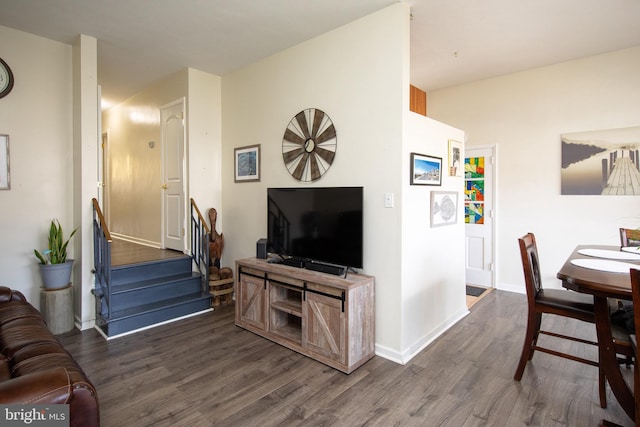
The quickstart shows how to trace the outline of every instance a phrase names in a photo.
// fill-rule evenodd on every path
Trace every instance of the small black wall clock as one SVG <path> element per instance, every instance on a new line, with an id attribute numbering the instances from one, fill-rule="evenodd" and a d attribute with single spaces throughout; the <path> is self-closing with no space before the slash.
<path id="1" fill-rule="evenodd" d="M 328 115 L 321 110 L 313 108 L 302 110 L 292 118 L 285 131 L 282 143 L 282 151 L 284 163 L 288 171 L 296 180 L 304 182 L 312 182 L 322 177 L 328 170 L 333 163 L 337 147 L 337 134 L 332 121 Z"/>
<path id="2" fill-rule="evenodd" d="M 8 94 L 12 90 L 14 82 L 13 74 L 10 68 L 6 62 L 0 58 L 0 98 L 2 98 Z"/>

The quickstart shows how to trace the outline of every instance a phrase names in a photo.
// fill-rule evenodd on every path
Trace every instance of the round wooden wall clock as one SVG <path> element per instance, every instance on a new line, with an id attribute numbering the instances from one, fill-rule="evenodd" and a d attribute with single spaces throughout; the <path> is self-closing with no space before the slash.
<path id="1" fill-rule="evenodd" d="M 320 109 L 310 108 L 297 113 L 290 121 L 285 131 L 282 144 L 282 151 L 284 163 L 288 171 L 296 180 L 304 182 L 312 182 L 322 177 L 328 170 L 333 162 L 337 147 L 337 137 L 335 128 L 329 116 Z"/>
<path id="2" fill-rule="evenodd" d="M 0 98 L 5 96 L 12 90 L 14 82 L 13 74 L 11 70 L 6 62 L 0 58 Z"/>

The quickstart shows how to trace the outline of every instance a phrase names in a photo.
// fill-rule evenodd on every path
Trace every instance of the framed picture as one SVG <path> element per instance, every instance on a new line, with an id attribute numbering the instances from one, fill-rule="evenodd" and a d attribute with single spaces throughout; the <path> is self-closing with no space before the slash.
<path id="1" fill-rule="evenodd" d="M 457 141 L 453 140 L 449 140 L 449 157 L 448 162 L 449 172 L 449 176 L 463 176 L 462 146 L 462 142 Z"/>
<path id="2" fill-rule="evenodd" d="M 637 194 L 634 190 L 634 185 L 630 184 L 632 174 L 637 173 L 638 142 L 640 138 L 640 125 L 631 127 L 594 130 L 561 134 L 561 169 L 560 173 L 561 195 L 611 195 L 616 196 Z"/>
<path id="3" fill-rule="evenodd" d="M 235 177 L 234 182 L 251 182 L 260 181 L 260 145 L 255 145 L 235 148 L 234 152 L 235 168 Z"/>
<path id="4" fill-rule="evenodd" d="M 10 178 L 9 155 L 9 135 L 1 134 L 0 137 L 0 190 L 10 190 Z"/>
<path id="5" fill-rule="evenodd" d="M 456 224 L 457 220 L 458 200 L 458 192 L 444 191 L 431 191 L 431 227 L 436 227 Z"/>
<path id="6" fill-rule="evenodd" d="M 410 185 L 441 185 L 441 178 L 442 158 L 424 155 L 415 153 L 411 153 L 411 170 Z"/>

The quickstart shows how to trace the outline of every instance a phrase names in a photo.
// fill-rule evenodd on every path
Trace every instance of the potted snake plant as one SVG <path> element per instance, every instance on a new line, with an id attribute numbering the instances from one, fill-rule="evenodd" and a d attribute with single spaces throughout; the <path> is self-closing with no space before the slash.
<path id="1" fill-rule="evenodd" d="M 68 239 L 65 240 L 63 230 L 58 220 L 54 218 L 51 222 L 48 239 L 48 248 L 40 252 L 34 248 L 34 253 L 39 262 L 39 265 L 44 289 L 59 289 L 67 287 L 70 283 L 71 273 L 74 259 L 67 259 L 67 247 L 77 228 L 72 231 Z"/>

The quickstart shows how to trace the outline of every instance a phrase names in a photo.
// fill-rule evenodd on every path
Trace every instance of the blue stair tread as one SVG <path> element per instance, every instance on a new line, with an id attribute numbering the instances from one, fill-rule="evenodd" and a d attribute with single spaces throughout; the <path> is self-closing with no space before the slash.
<path id="1" fill-rule="evenodd" d="M 198 294 L 187 295 L 157 302 L 145 304 L 113 312 L 112 317 L 109 321 L 115 321 L 130 317 L 138 316 L 155 311 L 166 309 L 168 307 L 190 303 L 199 300 L 209 299 L 212 297 L 208 293 L 202 294 L 198 293 Z"/>
<path id="2" fill-rule="evenodd" d="M 133 279 L 132 281 L 125 281 L 118 283 L 112 283 L 112 293 L 113 295 L 130 291 L 169 284 L 173 282 L 195 279 L 201 280 L 201 275 L 197 272 L 191 272 L 187 273 L 177 274 L 174 275 L 142 280 Z"/>

